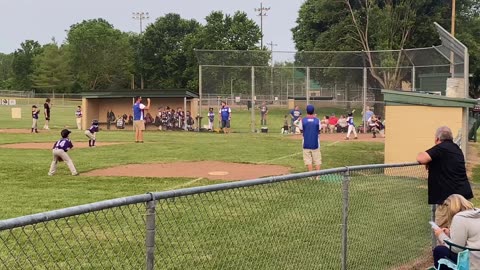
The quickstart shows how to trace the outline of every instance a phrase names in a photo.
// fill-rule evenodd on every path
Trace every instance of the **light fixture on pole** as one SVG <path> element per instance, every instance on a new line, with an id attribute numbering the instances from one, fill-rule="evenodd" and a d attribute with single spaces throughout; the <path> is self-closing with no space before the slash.
<path id="1" fill-rule="evenodd" d="M 144 33 L 143 32 L 142 21 L 144 20 L 148 20 L 149 18 L 149 13 L 147 12 L 132 12 L 132 18 L 136 20 L 139 20 L 140 28 L 140 34 Z"/>
<path id="2" fill-rule="evenodd" d="M 143 27 L 142 22 L 149 19 L 149 13 L 147 12 L 132 12 L 132 18 L 136 20 L 139 20 L 140 28 L 140 35 L 144 34 L 143 33 Z M 142 70 L 140 75 L 141 83 L 140 89 L 144 89 L 143 70 L 143 65 L 144 64 L 140 63 L 141 67 Z M 141 56 L 140 58 L 140 62 L 141 62 Z"/>
<path id="3" fill-rule="evenodd" d="M 261 39 L 261 48 L 259 49 L 263 49 L 263 17 L 266 16 L 267 16 L 267 11 L 271 10 L 270 9 L 270 7 L 263 7 L 263 3 L 261 1 L 260 6 L 260 8 L 257 8 L 253 9 L 257 12 L 258 12 L 257 16 L 260 16 L 260 21 Z"/>

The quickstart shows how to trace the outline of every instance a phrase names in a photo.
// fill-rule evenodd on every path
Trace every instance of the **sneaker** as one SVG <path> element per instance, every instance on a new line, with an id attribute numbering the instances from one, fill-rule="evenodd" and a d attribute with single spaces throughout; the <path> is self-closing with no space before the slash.
<path id="1" fill-rule="evenodd" d="M 53 176 L 53 174 L 49 173 L 48 172 L 48 176 Z"/>
<path id="2" fill-rule="evenodd" d="M 72 176 L 79 176 L 79 175 L 78 171 L 77 173 L 72 174 Z"/>
<path id="3" fill-rule="evenodd" d="M 358 139 L 358 137 L 354 137 L 354 139 Z"/>

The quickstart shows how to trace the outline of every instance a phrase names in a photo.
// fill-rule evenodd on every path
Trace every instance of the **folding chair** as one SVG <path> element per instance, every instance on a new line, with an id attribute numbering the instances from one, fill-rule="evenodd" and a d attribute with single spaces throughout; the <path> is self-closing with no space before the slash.
<path id="1" fill-rule="evenodd" d="M 449 246 L 451 252 L 452 247 L 462 249 L 464 250 L 458 253 L 457 262 L 453 262 L 450 260 L 445 258 L 438 261 L 438 266 L 444 265 L 452 269 L 457 270 L 469 270 L 470 268 L 470 252 L 474 251 L 476 252 L 480 251 L 480 249 L 475 249 L 463 246 L 458 245 L 447 240 L 443 241 Z M 429 269 L 436 269 L 433 267 Z"/>

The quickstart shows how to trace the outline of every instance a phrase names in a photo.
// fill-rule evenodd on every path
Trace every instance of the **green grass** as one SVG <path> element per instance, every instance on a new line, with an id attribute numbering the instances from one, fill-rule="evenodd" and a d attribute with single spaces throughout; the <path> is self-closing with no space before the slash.
<path id="1" fill-rule="evenodd" d="M 162 269 L 221 268 L 302 269 L 338 269 L 340 264 L 342 196 L 341 182 L 304 180 L 204 194 L 161 201 L 157 206 L 156 263 Z M 288 166 L 292 172 L 305 171 L 301 155 L 301 141 L 279 134 L 285 110 L 271 110 L 269 122 L 279 130 L 265 134 L 249 134 L 249 111 L 235 110 L 232 122 L 234 134 L 147 131 L 144 144 L 134 144 L 132 131 L 101 131 L 96 138 L 101 142 L 124 142 L 122 144 L 86 149 L 74 149 L 69 153 L 80 173 L 113 166 L 138 163 L 213 160 L 232 162 L 272 164 Z M 22 252 L 33 254 L 33 245 L 40 255 L 28 256 L 34 268 L 25 261 L 26 269 L 39 268 L 43 261 L 56 262 L 45 267 L 62 269 L 70 267 L 139 269 L 144 257 L 144 205 L 133 205 L 41 224 L 34 227 L 0 233 L 0 262 L 16 268 L 14 258 L 23 261 Z M 349 225 L 349 265 L 357 270 L 369 264 L 371 269 L 382 269 L 407 263 L 415 258 L 428 243 L 428 208 L 425 202 L 426 190 L 419 187 L 419 180 L 411 178 L 387 177 L 380 171 L 352 175 Z M 1 219 L 148 192 L 168 190 L 187 183 L 192 179 L 180 178 L 114 177 L 72 177 L 64 164 L 60 164 L 57 175 L 48 178 L 47 173 L 51 159 L 51 150 L 1 149 L 0 162 L 0 191 Z M 383 144 L 355 142 L 343 143 L 322 142 L 323 168 L 329 168 L 383 162 Z M 0 144 L 23 142 L 55 142 L 62 127 L 74 125 L 74 105 L 52 108 L 52 130 L 34 134 L 0 134 Z M 30 106 L 23 106 L 23 120 L 9 120 L 9 107 L 0 107 L 0 127 L 30 128 Z M 74 143 L 87 140 L 83 133 L 74 129 L 71 137 Z M 192 185 L 214 184 L 221 181 L 202 180 Z M 21 247 L 16 244 L 27 242 L 30 248 Z M 50 255 L 42 254 L 46 249 L 54 251 Z M 61 261 L 64 256 L 71 261 Z M 132 259 L 125 264 L 125 257 Z M 90 265 L 84 265 L 88 258 Z"/>

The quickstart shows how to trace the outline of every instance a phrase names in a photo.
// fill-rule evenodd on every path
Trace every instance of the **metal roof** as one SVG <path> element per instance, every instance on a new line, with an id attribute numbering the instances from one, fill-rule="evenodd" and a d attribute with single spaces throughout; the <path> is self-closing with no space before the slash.
<path id="1" fill-rule="evenodd" d="M 94 99 L 115 98 L 132 98 L 136 96 L 140 96 L 146 98 L 186 98 L 190 99 L 195 98 L 199 98 L 199 95 L 197 93 L 182 89 L 138 89 L 136 90 L 100 91 L 94 92 L 87 92 L 81 93 L 82 98 Z"/>

